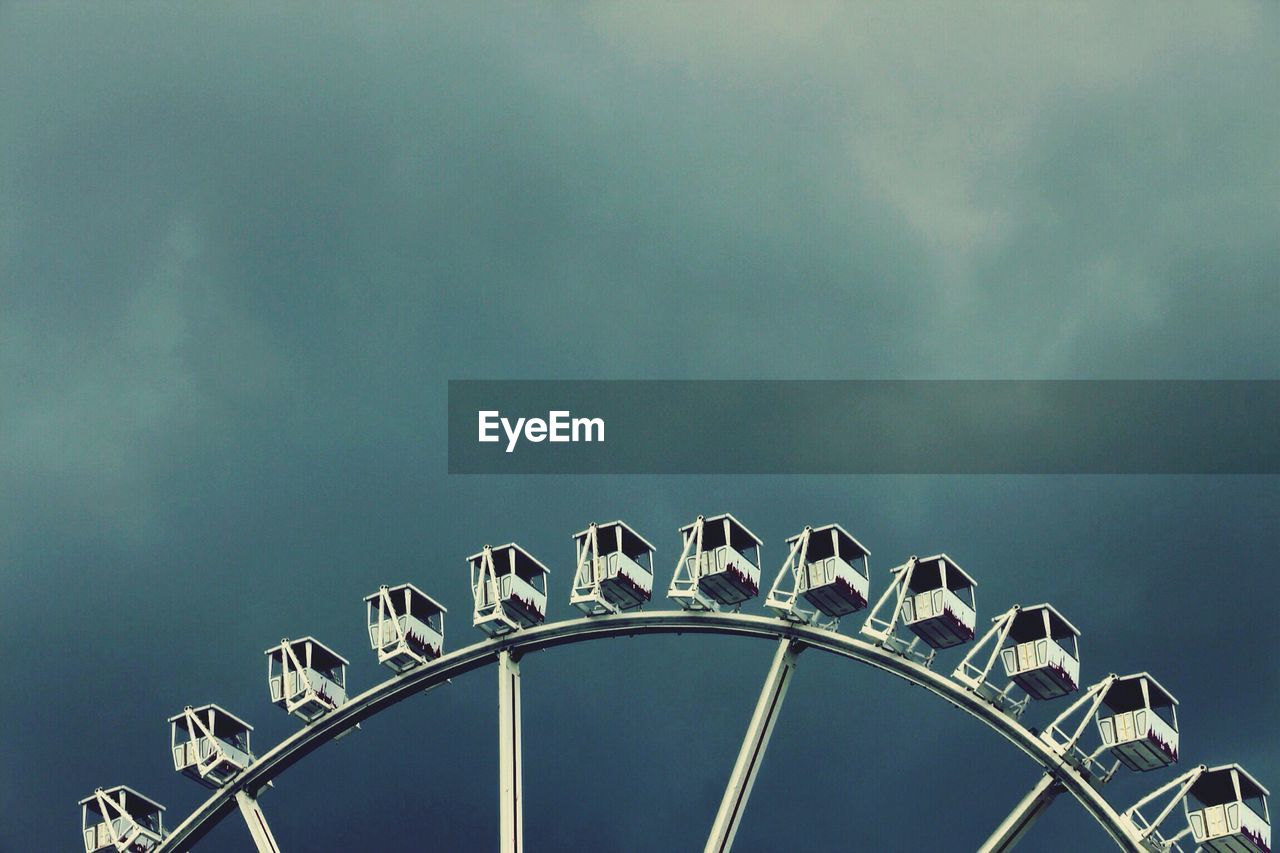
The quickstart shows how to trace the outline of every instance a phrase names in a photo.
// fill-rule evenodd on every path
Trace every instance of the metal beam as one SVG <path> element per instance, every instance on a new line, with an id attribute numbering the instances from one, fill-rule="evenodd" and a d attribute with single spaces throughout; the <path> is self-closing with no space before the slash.
<path id="1" fill-rule="evenodd" d="M 275 840 L 259 804 L 256 798 L 249 795 L 243 790 L 238 790 L 235 795 L 235 799 L 245 820 L 258 853 L 280 853 L 280 849 Z"/>
<path id="2" fill-rule="evenodd" d="M 520 672 L 518 659 L 510 650 L 505 649 L 498 653 L 497 664 L 499 688 L 499 732 L 500 842 L 500 853 L 520 853 L 523 848 L 522 817 L 522 748 L 520 698 Z"/>
<path id="3" fill-rule="evenodd" d="M 1013 849 L 1034 822 L 1052 803 L 1064 789 L 1053 774 L 1045 774 L 1040 780 L 1014 808 L 979 849 L 979 853 L 1004 853 Z"/>
<path id="4" fill-rule="evenodd" d="M 756 705 L 705 847 L 705 853 L 726 853 L 730 850 L 788 688 L 798 654 L 803 647 L 784 637 L 779 643 Z"/>
<path id="5" fill-rule="evenodd" d="M 175 827 L 156 852 L 185 851 L 235 808 L 234 792 L 242 788 L 252 795 L 298 761 L 367 718 L 443 682 L 494 663 L 499 652 L 505 649 L 520 654 L 603 638 L 648 634 L 700 633 L 777 640 L 790 637 L 810 647 L 883 670 L 933 693 L 976 719 L 1014 745 L 1048 773 L 1058 769 L 1062 757 L 1020 723 L 954 681 L 884 649 L 849 636 L 769 617 L 736 613 L 675 611 L 634 612 L 553 622 L 461 648 L 406 673 L 386 679 L 287 738 L 261 756 L 229 784 L 213 794 Z M 1070 772 L 1061 778 L 1066 789 L 1124 852 L 1144 853 L 1133 824 L 1116 812 L 1087 780 Z"/>

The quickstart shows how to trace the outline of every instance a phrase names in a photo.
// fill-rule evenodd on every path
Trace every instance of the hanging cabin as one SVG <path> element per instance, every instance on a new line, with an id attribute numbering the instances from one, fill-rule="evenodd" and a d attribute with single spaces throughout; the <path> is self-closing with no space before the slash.
<path id="1" fill-rule="evenodd" d="M 1237 763 L 1208 769 L 1193 784 L 1184 800 L 1189 827 L 1199 848 L 1210 853 L 1270 853 L 1271 831 L 1267 799 L 1270 793 Z"/>
<path id="2" fill-rule="evenodd" d="M 1103 745 L 1126 767 L 1135 771 L 1147 771 L 1174 764 L 1179 758 L 1179 736 L 1176 711 L 1177 700 L 1146 672 L 1118 678 L 1105 693 L 1097 714 L 1097 724 Z"/>
<path id="3" fill-rule="evenodd" d="M 344 704 L 347 700 L 346 683 L 347 660 L 311 636 L 295 640 L 283 639 L 279 645 L 263 652 L 268 658 L 268 673 L 271 701 L 280 708 L 309 724 Z"/>
<path id="4" fill-rule="evenodd" d="M 99 788 L 90 796 L 80 801 L 82 817 L 82 837 L 86 853 L 113 849 L 121 853 L 149 853 L 159 847 L 166 834 L 163 819 L 164 807 L 127 786 L 120 785 L 107 789 Z"/>
<path id="5" fill-rule="evenodd" d="M 398 674 L 439 657 L 443 652 L 444 618 L 446 608 L 409 582 L 390 587 L 383 585 L 377 592 L 365 597 L 367 625 L 371 648 L 378 654 L 378 660 Z"/>
<path id="6" fill-rule="evenodd" d="M 974 638 L 976 626 L 976 581 L 945 554 L 918 559 L 911 572 L 907 591 L 902 602 L 902 619 L 905 626 L 934 649 L 945 649 L 968 642 Z"/>
<path id="7" fill-rule="evenodd" d="M 867 608 L 869 588 L 868 550 L 840 525 L 832 523 L 807 530 L 807 541 L 802 543 L 801 553 L 797 557 L 797 591 L 810 604 L 826 616 L 837 618 Z M 804 537 L 804 532 L 785 540 L 792 547 Z"/>
<path id="8" fill-rule="evenodd" d="M 540 624 L 546 619 L 547 597 L 547 580 L 550 570 L 516 543 L 511 543 L 497 547 L 485 546 L 482 551 L 469 557 L 473 595 L 473 623 L 491 637 Z"/>
<path id="9" fill-rule="evenodd" d="M 171 750 L 175 770 L 207 787 L 219 788 L 251 764 L 254 759 L 249 745 L 252 726 L 214 703 L 194 708 L 189 706 L 181 713 L 168 719 L 171 729 Z"/>
<path id="10" fill-rule="evenodd" d="M 575 581 L 571 601 L 577 608 L 588 615 L 633 610 L 651 600 L 654 574 L 653 559 L 654 547 L 622 520 L 601 524 L 591 523 L 587 529 L 574 535 L 576 559 Z"/>
<path id="11" fill-rule="evenodd" d="M 687 609 L 718 609 L 722 607 L 735 608 L 760 593 L 760 548 L 763 542 L 732 515 L 726 513 L 708 518 L 699 516 L 695 522 L 680 528 L 684 548 L 668 595 Z"/>
<path id="12" fill-rule="evenodd" d="M 1041 604 L 1020 609 L 1014 616 L 1001 656 L 1007 675 L 1031 697 L 1040 700 L 1053 699 L 1076 691 L 1079 687 L 1080 669 L 1078 642 L 1079 631 L 1049 604 Z"/>

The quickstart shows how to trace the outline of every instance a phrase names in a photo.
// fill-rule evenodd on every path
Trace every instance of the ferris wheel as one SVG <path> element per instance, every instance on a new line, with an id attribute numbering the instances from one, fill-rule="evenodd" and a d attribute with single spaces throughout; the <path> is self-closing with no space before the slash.
<path id="1" fill-rule="evenodd" d="M 469 557 L 473 624 L 487 636 L 481 642 L 444 652 L 444 606 L 410 583 L 382 587 L 364 598 L 370 648 L 393 675 L 357 696 L 347 695 L 347 659 L 312 636 L 284 640 L 267 650 L 269 700 L 305 726 L 260 756 L 251 749 L 252 725 L 217 705 L 189 706 L 169 719 L 174 770 L 213 790 L 208 799 L 170 830 L 161 804 L 124 785 L 98 789 L 80 802 L 85 853 L 108 850 L 156 853 L 191 850 L 216 824 L 238 810 L 259 853 L 280 851 L 258 799 L 272 781 L 311 752 L 354 731 L 363 721 L 400 702 L 476 669 L 494 665 L 498 675 L 499 849 L 504 853 L 523 851 L 521 689 L 520 661 L 524 655 L 568 644 L 643 634 L 720 634 L 761 639 L 774 645 L 773 658 L 705 844 L 708 853 L 731 849 L 800 654 L 824 652 L 895 675 L 954 705 L 999 734 L 1041 768 L 1041 778 L 979 848 L 982 853 L 1010 850 L 1059 795 L 1072 796 L 1123 851 L 1181 851 L 1190 848 L 1217 853 L 1270 853 L 1269 792 L 1239 764 L 1191 767 L 1122 810 L 1104 796 L 1105 786 L 1120 769 L 1142 773 L 1169 768 L 1181 760 L 1176 697 L 1147 672 L 1107 676 L 1087 687 L 1081 684 L 1079 632 L 1053 605 L 1012 606 L 981 627 L 977 617 L 976 580 L 945 554 L 909 559 L 889 571 L 888 584 L 871 607 L 870 552 L 838 523 L 807 528 L 786 540 L 787 556 L 765 597 L 766 616 L 740 612 L 762 589 L 761 539 L 728 513 L 698 519 L 679 529 L 682 549 L 666 594 L 679 609 L 646 612 L 654 587 L 654 546 L 625 522 L 593 523 L 574 536 L 576 563 L 570 600 L 582 617 L 547 623 L 548 568 L 517 543 L 486 547 Z M 1030 703 L 1074 697 L 1042 732 L 1020 722 Z M 949 675 L 939 669 L 939 652 L 964 646 L 968 649 Z M 866 610 L 856 632 L 840 633 L 841 623 Z"/>

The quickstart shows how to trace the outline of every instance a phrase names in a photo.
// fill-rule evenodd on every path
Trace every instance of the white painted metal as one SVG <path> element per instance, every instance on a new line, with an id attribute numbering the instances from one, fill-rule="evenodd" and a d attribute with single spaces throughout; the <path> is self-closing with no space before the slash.
<path id="1" fill-rule="evenodd" d="M 244 790 L 240 790 L 235 793 L 235 800 L 246 823 L 258 853 L 280 853 L 280 849 L 276 842 L 259 804 L 256 798 L 249 796 Z"/>
<path id="2" fill-rule="evenodd" d="M 902 607 L 908 588 L 908 582 L 917 563 L 917 558 L 913 554 L 904 565 L 890 569 L 893 579 L 872 608 L 860 629 L 860 633 L 874 641 L 881 644 L 894 635 L 902 613 Z M 892 607 L 887 618 L 882 614 L 891 601 Z"/>
<path id="3" fill-rule="evenodd" d="M 585 530 L 575 534 L 576 567 L 571 603 L 587 615 L 623 612 L 640 607 L 651 599 L 654 574 L 653 559 L 654 547 L 621 520 L 599 525 L 593 523 Z"/>
<path id="4" fill-rule="evenodd" d="M 1108 749 L 1105 743 L 1091 750 L 1081 749 L 1080 742 L 1090 723 L 1095 720 L 1108 695 L 1118 680 L 1116 674 L 1110 674 L 1105 678 L 1091 686 L 1058 716 L 1041 734 L 1041 739 L 1062 756 L 1064 762 L 1094 780 L 1095 784 L 1104 784 L 1111 779 L 1119 765 L 1118 761 L 1108 766 L 1099 760 Z"/>
<path id="5" fill-rule="evenodd" d="M 1176 700 L 1146 672 L 1122 677 L 1112 674 L 1090 687 L 1051 723 L 1040 735 L 1041 740 L 1061 756 L 1064 765 L 1092 780 L 1098 786 L 1107 784 L 1122 763 L 1134 771 L 1145 771 L 1169 765 L 1177 760 L 1177 741 L 1176 718 L 1171 726 L 1155 714 L 1156 707 L 1167 706 L 1171 713 Z M 1018 838 L 1006 839 L 1001 835 L 1011 827 L 1021 827 L 1020 836 L 1049 805 L 1053 799 L 1039 800 L 1029 794 L 1003 822 L 988 842 L 992 850 L 1009 850 Z M 1082 748 L 1080 743 L 1091 721 L 1096 722 L 1100 744 L 1090 750 Z M 1032 792 L 1045 791 L 1054 774 L 1047 774 Z M 1117 759 L 1108 766 L 1100 760 L 1108 751 Z"/>
<path id="6" fill-rule="evenodd" d="M 526 629 L 513 636 L 487 640 L 449 653 L 439 659 L 373 687 L 289 737 L 254 762 L 233 784 L 216 792 L 173 830 L 159 849 L 171 853 L 187 850 L 235 807 L 234 791 L 242 789 L 251 795 L 314 750 L 357 726 L 361 721 L 401 701 L 468 672 L 495 663 L 500 650 L 523 654 L 560 645 L 602 638 L 648 634 L 711 633 L 776 640 L 784 638 L 886 671 L 925 689 L 957 707 L 997 732 L 1048 772 L 1058 767 L 1061 759 L 1043 741 L 969 689 L 881 647 L 829 631 L 767 617 L 738 614 L 670 611 L 625 613 L 558 622 Z M 1138 853 L 1143 850 L 1135 824 L 1117 814 L 1093 786 L 1075 774 L 1062 774 L 1062 784 L 1123 850 Z"/>
<path id="7" fill-rule="evenodd" d="M 760 587 L 760 548 L 763 542 L 733 516 L 727 513 L 707 518 L 701 515 L 691 524 L 679 529 L 684 544 L 668 592 L 668 597 L 686 610 L 715 611 L 724 608 L 737 609 L 745 601 L 758 595 Z"/>
<path id="8" fill-rule="evenodd" d="M 520 669 L 518 659 L 510 650 L 504 649 L 497 654 L 499 710 L 499 727 L 500 853 L 519 853 L 523 850 L 522 805 L 522 746 L 520 692 Z"/>
<path id="9" fill-rule="evenodd" d="M 1012 681 L 1002 688 L 988 679 L 998 659 L 1007 639 L 1014 620 L 1021 608 L 1015 605 L 1003 614 L 993 619 L 991 627 L 974 645 L 954 671 L 952 677 L 984 700 L 1016 719 L 1020 718 L 1030 699 L 1025 696 L 1020 700 L 1016 700 L 1012 692 L 1015 685 Z"/>
<path id="10" fill-rule="evenodd" d="M 788 555 L 777 575 L 766 599 L 765 606 L 782 618 L 835 630 L 841 617 L 866 608 L 869 593 L 868 550 L 838 524 L 829 524 L 815 528 L 806 526 L 803 532 L 787 539 Z"/>
<path id="11" fill-rule="evenodd" d="M 979 849 L 979 853 L 1004 853 L 1014 848 L 1034 822 L 1054 801 L 1063 790 L 1063 786 L 1053 774 L 1045 774 L 1039 781 L 1015 807 Z"/>
<path id="12" fill-rule="evenodd" d="M 1191 833 L 1190 826 L 1183 828 L 1171 837 L 1165 837 L 1160 828 L 1179 803 L 1183 801 L 1191 788 L 1207 769 L 1205 765 L 1200 765 L 1159 787 L 1138 801 L 1123 813 L 1122 817 L 1129 825 L 1143 851 L 1160 851 L 1181 850 L 1178 841 Z M 1143 813 L 1143 809 L 1157 803 L 1166 795 L 1170 795 L 1152 818 Z"/>
<path id="13" fill-rule="evenodd" d="M 469 557 L 473 598 L 473 624 L 491 636 L 497 636 L 542 623 L 546 618 L 548 568 L 514 542 L 497 547 L 485 546 L 482 551 Z"/>
<path id="14" fill-rule="evenodd" d="M 443 649 L 445 607 L 409 582 L 392 587 L 383 584 L 377 592 L 365 597 L 367 623 L 371 648 L 378 653 L 379 662 L 400 673 L 440 656 Z"/>
<path id="15" fill-rule="evenodd" d="M 121 853 L 149 853 L 159 849 L 166 835 L 163 818 L 164 807 L 127 786 L 120 785 L 107 789 L 98 788 L 91 796 L 79 801 L 82 812 L 82 838 L 86 853 L 104 850 L 115 850 Z"/>
<path id="16" fill-rule="evenodd" d="M 872 608 L 860 629 L 860 633 L 881 647 L 919 663 L 927 668 L 931 666 L 935 655 L 934 649 L 925 650 L 919 637 L 908 640 L 900 636 L 896 630 L 900 622 L 912 575 L 918 559 L 913 555 L 904 565 L 891 569 L 893 579 Z M 892 606 L 888 618 L 882 615 L 891 602 Z"/>
<path id="17" fill-rule="evenodd" d="M 1105 784 L 1115 772 L 1118 762 L 1108 768 L 1098 762 L 1096 757 L 1107 748 L 1101 747 L 1091 753 L 1081 749 L 1078 743 L 1111 686 L 1117 678 L 1113 673 L 1090 688 L 1055 719 L 1040 735 L 1041 740 L 1060 757 L 1063 765 L 1090 778 L 1097 785 Z M 1000 824 L 980 849 L 984 853 L 988 851 L 1007 851 L 1013 848 L 1036 820 L 1048 809 L 1063 788 L 1057 780 L 1058 773 L 1046 773 Z"/>
<path id="18" fill-rule="evenodd" d="M 268 677 L 272 703 L 309 724 L 344 704 L 347 700 L 346 675 L 347 660 L 311 636 L 295 640 L 283 639 L 279 645 L 263 652 L 268 658 Z"/>
<path id="19" fill-rule="evenodd" d="M 726 853 L 731 847 L 787 692 L 798 654 L 804 648 L 787 638 L 780 640 L 772 663 L 756 705 L 706 844 L 704 853 Z"/>
<path id="20" fill-rule="evenodd" d="M 217 788 L 224 784 L 248 766 L 253 760 L 250 742 L 252 726 L 217 705 L 209 704 L 198 708 L 186 707 L 182 713 L 168 719 L 171 729 L 171 752 L 176 770 L 208 787 Z"/>

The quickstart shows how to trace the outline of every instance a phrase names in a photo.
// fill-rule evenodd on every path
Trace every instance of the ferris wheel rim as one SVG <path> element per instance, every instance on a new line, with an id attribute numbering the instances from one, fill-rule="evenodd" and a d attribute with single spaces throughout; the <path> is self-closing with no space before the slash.
<path id="1" fill-rule="evenodd" d="M 188 849 L 235 809 L 238 792 L 255 795 L 302 758 L 395 704 L 467 673 L 496 664 L 501 651 L 525 654 L 558 646 L 626 636 L 695 633 L 792 642 L 881 670 L 923 688 L 985 724 L 1055 777 L 1122 850 L 1142 853 L 1132 827 L 1088 781 L 1073 772 L 1063 772 L 1063 758 L 1021 723 L 956 682 L 913 661 L 858 638 L 813 626 L 755 614 L 669 610 L 642 611 L 560 620 L 485 639 L 375 684 L 343 705 L 276 744 L 195 809 L 164 838 L 156 853 L 174 853 Z"/>

